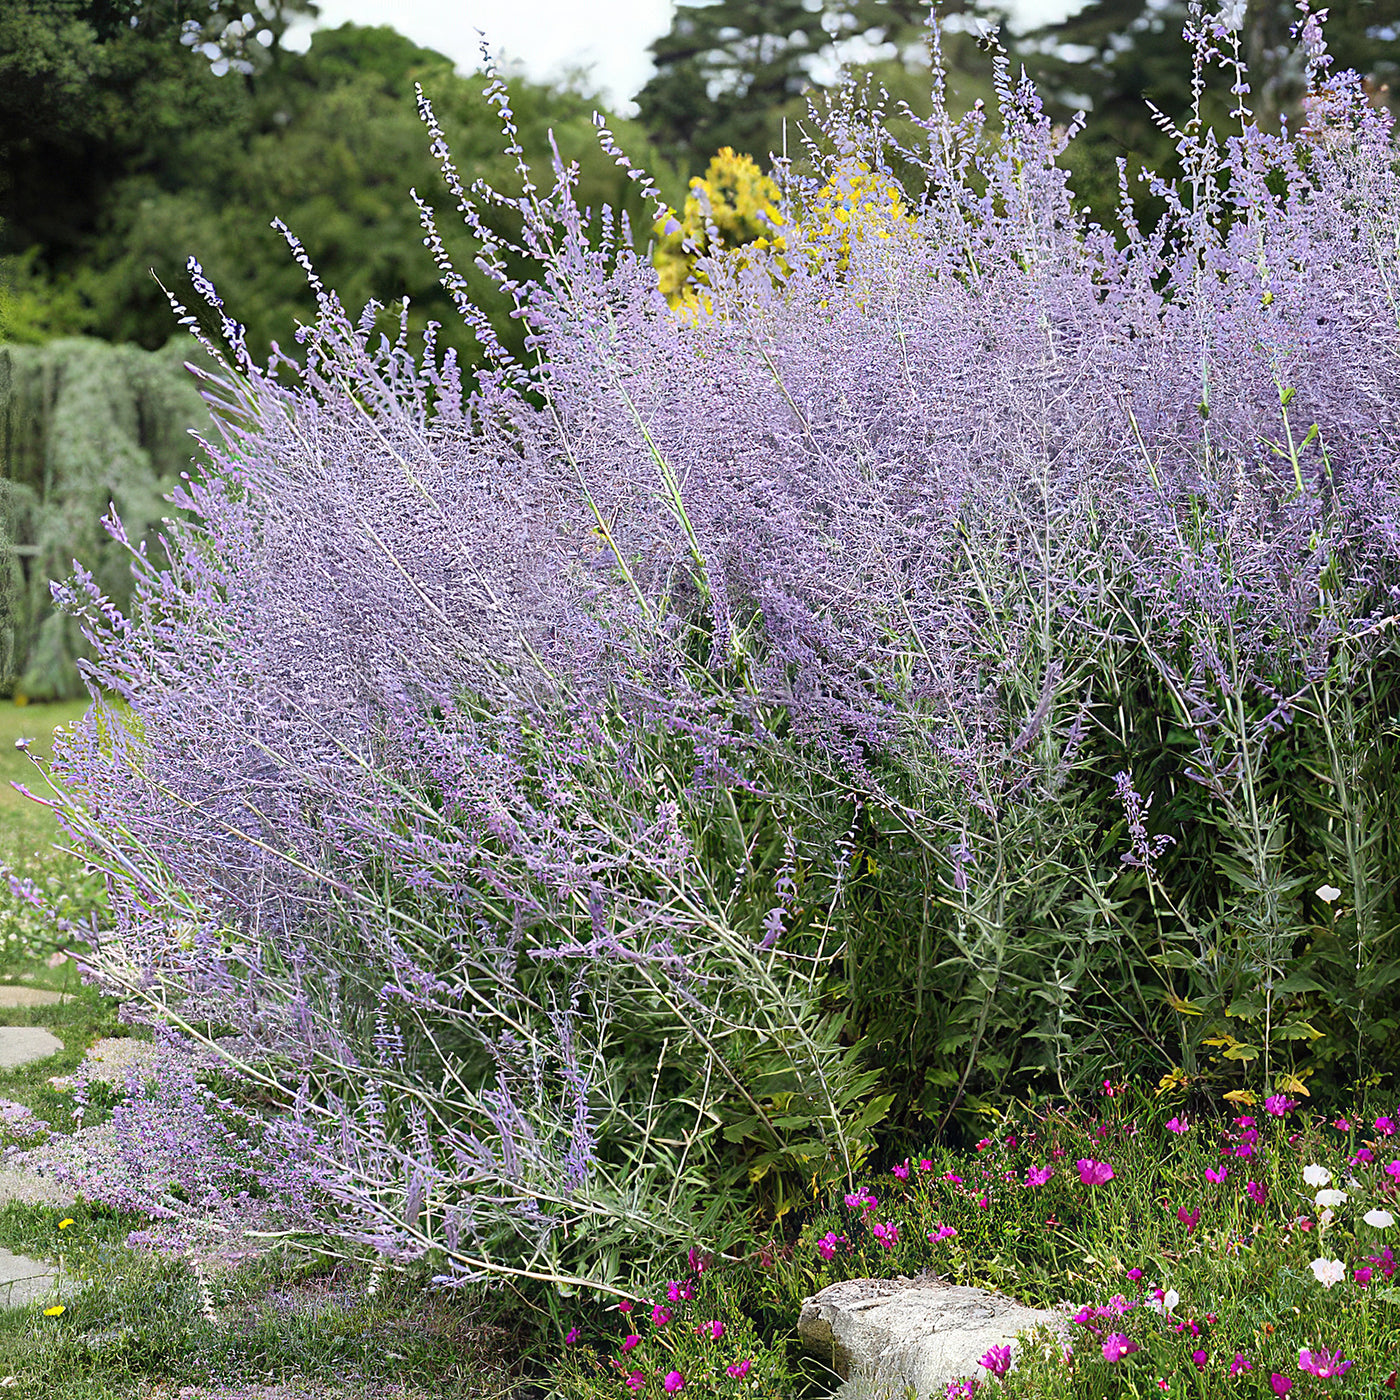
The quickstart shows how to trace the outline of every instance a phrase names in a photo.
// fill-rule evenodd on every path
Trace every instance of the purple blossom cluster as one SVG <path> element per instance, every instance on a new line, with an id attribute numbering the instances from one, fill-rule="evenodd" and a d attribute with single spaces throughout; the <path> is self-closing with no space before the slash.
<path id="1" fill-rule="evenodd" d="M 174 499 L 196 523 L 171 525 L 165 567 L 133 548 L 134 603 L 122 616 L 83 572 L 55 593 L 91 638 L 94 709 L 56 754 L 66 824 L 109 880 L 113 927 L 90 930 L 86 975 L 162 1020 L 229 1028 L 260 1050 L 232 1067 L 279 1115 L 238 1129 L 272 1145 L 258 1187 L 294 1219 L 397 1259 L 441 1251 L 447 1284 L 499 1269 L 564 1280 L 588 1269 L 602 1220 L 656 1244 L 691 1232 L 672 1144 L 697 1142 L 684 1168 L 698 1190 L 724 1147 L 707 1125 L 739 1122 L 774 1160 L 814 1133 L 852 1186 L 863 1066 L 832 1028 L 814 972 L 832 953 L 792 887 L 827 866 L 835 910 L 852 872 L 834 817 L 849 793 L 918 832 L 936 880 L 984 941 L 957 947 L 985 985 L 997 983 L 1009 933 L 982 913 L 1012 815 L 1053 801 L 1078 753 L 1097 658 L 1131 654 L 1173 690 L 1197 748 L 1191 775 L 1229 808 L 1251 758 L 1286 724 L 1342 638 L 1373 646 L 1396 579 L 1400 368 L 1392 349 L 1393 230 L 1400 208 L 1388 117 L 1317 59 L 1308 126 L 1298 134 L 1183 135 L 1184 182 L 1154 186 L 1170 212 L 1157 229 L 1140 228 L 1125 180 L 1119 239 L 1072 210 L 1056 133 L 1030 85 L 998 69 L 1002 129 L 937 108 L 907 148 L 851 101 L 825 115 L 832 168 L 859 159 L 890 181 L 892 156 L 922 175 L 906 237 L 852 239 L 839 268 L 799 217 L 816 187 L 783 170 L 792 234 L 782 258 L 709 259 L 710 312 L 679 322 L 624 223 L 579 208 L 562 161 L 545 189 L 522 165 L 519 195 L 465 187 L 425 101 L 434 147 L 491 275 L 529 328 L 530 362 L 510 358 L 452 270 L 425 204 L 425 234 L 487 358 L 473 382 L 448 354 L 374 337 L 375 307 L 353 321 L 305 262 L 320 313 L 291 354 L 259 366 L 196 264 L 191 274 L 224 328 L 223 370 L 204 381 L 221 433 Z M 124 1153 L 203 1202 L 239 1194 L 226 1116 L 183 1083 L 124 1111 Z M 785 875 L 762 908 L 745 897 L 761 875 L 739 801 L 777 828 Z M 1127 774 L 1119 780 L 1136 865 L 1149 872 L 1164 849 Z M 476 213 L 490 199 L 519 213 L 521 245 L 502 247 Z M 1105 1187 L 1112 1167 L 1085 1157 L 1080 1182 Z M 503 84 L 487 90 L 514 141 Z M 1264 716 L 1237 728 L 1246 693 Z M 783 1114 L 767 1108 L 781 1064 Z M 892 1249 L 897 1225 L 870 1226 Z"/>

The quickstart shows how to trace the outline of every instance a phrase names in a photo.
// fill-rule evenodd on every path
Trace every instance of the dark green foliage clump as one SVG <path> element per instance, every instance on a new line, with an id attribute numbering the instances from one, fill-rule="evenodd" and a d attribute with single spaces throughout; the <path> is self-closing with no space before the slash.
<path id="1" fill-rule="evenodd" d="M 131 594 L 130 556 L 101 525 L 102 518 L 114 507 L 134 542 L 145 539 L 154 550 L 160 521 L 173 511 L 165 499 L 195 450 L 190 429 L 207 431 L 209 419 L 192 377 L 182 367 L 186 348 L 176 343 L 158 353 L 82 339 L 62 339 L 42 346 L 0 345 L 0 456 L 5 464 L 0 486 L 5 537 L 4 588 L 10 604 L 0 644 L 4 691 L 33 700 L 73 699 L 86 693 L 74 663 L 88 652 L 77 623 L 52 608 L 49 583 L 69 577 L 76 559 L 118 608 L 124 608 Z"/>

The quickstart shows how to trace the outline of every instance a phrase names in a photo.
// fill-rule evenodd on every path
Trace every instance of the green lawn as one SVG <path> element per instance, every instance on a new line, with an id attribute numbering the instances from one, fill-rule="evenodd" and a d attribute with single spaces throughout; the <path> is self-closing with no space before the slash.
<path id="1" fill-rule="evenodd" d="M 90 703 L 84 700 L 47 705 L 19 706 L 10 701 L 0 702 L 0 858 L 18 862 L 37 856 L 46 857 L 55 839 L 62 837 L 50 812 L 16 791 L 11 784 L 18 781 L 40 795 L 47 795 L 47 787 L 29 757 L 15 747 L 17 739 L 32 739 L 29 752 L 47 763 L 51 757 L 53 735 L 56 728 L 69 726 L 81 718 Z"/>

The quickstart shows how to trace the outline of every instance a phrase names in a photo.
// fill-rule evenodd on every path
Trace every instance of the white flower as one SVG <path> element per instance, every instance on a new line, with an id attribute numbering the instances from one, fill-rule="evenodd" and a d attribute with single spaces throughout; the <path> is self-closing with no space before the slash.
<path id="1" fill-rule="evenodd" d="M 1389 1229 L 1395 1222 L 1395 1217 L 1388 1211 L 1376 1207 L 1362 1216 L 1365 1223 L 1379 1229 Z"/>
<path id="2" fill-rule="evenodd" d="M 1324 1208 L 1336 1207 L 1346 1203 L 1349 1198 L 1347 1192 L 1333 1189 L 1320 1191 L 1316 1194 L 1315 1201 L 1318 1206 Z"/>
<path id="3" fill-rule="evenodd" d="M 1332 1174 L 1322 1166 L 1315 1164 L 1311 1164 L 1303 1168 L 1303 1177 L 1306 1184 L 1313 1188 L 1329 1186 L 1332 1180 Z"/>
<path id="4" fill-rule="evenodd" d="M 1247 6 L 1245 0 L 1225 0 L 1218 14 L 1218 19 L 1221 25 L 1226 29 L 1233 32 L 1241 29 L 1244 21 Z"/>
<path id="5" fill-rule="evenodd" d="M 1177 1291 L 1169 1288 L 1165 1293 L 1162 1299 L 1150 1299 L 1147 1306 L 1161 1315 L 1173 1311 L 1180 1301 L 1180 1297 Z"/>
<path id="6" fill-rule="evenodd" d="M 1316 891 L 1317 897 L 1326 903 L 1330 904 L 1341 896 L 1342 891 L 1338 888 L 1325 884 Z"/>
<path id="7" fill-rule="evenodd" d="M 1330 1289 L 1333 1285 L 1340 1282 L 1345 1278 L 1346 1267 L 1342 1260 L 1319 1258 L 1310 1263 L 1310 1268 L 1319 1282 L 1326 1288 Z"/>
<path id="8" fill-rule="evenodd" d="M 1325 1207 L 1320 1211 L 1319 1222 L 1319 1232 L 1321 1233 L 1327 1229 L 1335 1218 L 1334 1212 L 1329 1208 Z"/>

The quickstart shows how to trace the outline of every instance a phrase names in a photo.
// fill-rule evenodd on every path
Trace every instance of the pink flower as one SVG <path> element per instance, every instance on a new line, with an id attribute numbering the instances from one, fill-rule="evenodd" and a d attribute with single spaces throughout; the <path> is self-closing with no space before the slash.
<path id="1" fill-rule="evenodd" d="M 933 1162 L 929 1159 L 921 1159 L 919 1163 L 919 1169 L 926 1172 L 931 1171 L 933 1167 Z"/>
<path id="2" fill-rule="evenodd" d="M 702 1274 L 709 1266 L 712 1261 L 712 1256 L 700 1253 L 692 1246 L 688 1252 L 688 1263 L 691 1271 L 697 1275 Z"/>
<path id="3" fill-rule="evenodd" d="M 1396 1124 L 1393 1118 L 1386 1116 L 1381 1116 L 1374 1121 L 1374 1128 L 1377 1133 L 1383 1136 L 1393 1136 L 1396 1132 Z"/>
<path id="4" fill-rule="evenodd" d="M 839 1237 L 829 1231 L 825 1237 L 817 1241 L 817 1248 L 822 1258 L 828 1261 L 835 1256 L 839 1243 L 850 1243 L 844 1235 Z"/>
<path id="5" fill-rule="evenodd" d="M 892 1220 L 882 1224 L 877 1223 L 872 1226 L 872 1232 L 877 1240 L 884 1249 L 889 1250 L 899 1241 L 899 1231 L 897 1223 Z"/>
<path id="6" fill-rule="evenodd" d="M 1249 1196 L 1257 1205 L 1262 1206 L 1267 1202 L 1267 1188 L 1263 1185 L 1252 1180 L 1247 1183 L 1246 1191 Z"/>
<path id="7" fill-rule="evenodd" d="M 944 1175 L 943 1179 L 955 1184 L 962 1184 L 963 1178 L 951 1172 L 949 1172 Z"/>
<path id="8" fill-rule="evenodd" d="M 940 1224 L 936 1232 L 930 1232 L 927 1237 L 932 1242 L 937 1243 L 944 1239 L 956 1237 L 958 1233 L 955 1228 L 945 1225 Z"/>
<path id="9" fill-rule="evenodd" d="M 1176 1134 L 1182 1134 L 1189 1131 L 1189 1124 L 1178 1117 L 1174 1117 L 1167 1122 L 1166 1126 L 1168 1130 Z"/>
<path id="10" fill-rule="evenodd" d="M 1270 1378 L 1270 1384 L 1275 1396 L 1282 1397 L 1287 1395 L 1295 1383 L 1290 1379 L 1274 1371 Z"/>
<path id="11" fill-rule="evenodd" d="M 1374 1272 L 1372 1268 L 1368 1266 L 1359 1266 L 1354 1269 L 1354 1278 L 1356 1283 L 1363 1288 L 1369 1285 Z"/>
<path id="12" fill-rule="evenodd" d="M 1191 1360 L 1199 1370 L 1204 1370 L 1207 1362 L 1207 1355 L 1204 1350 L 1198 1349 L 1191 1353 Z"/>
<path id="13" fill-rule="evenodd" d="M 579 1336 L 579 1332 L 577 1327 L 572 1327 L 566 1335 L 564 1339 L 565 1345 L 572 1345 L 576 1343 Z"/>
<path id="14" fill-rule="evenodd" d="M 659 1304 L 653 1307 L 652 1315 L 653 1323 L 658 1327 L 664 1326 L 670 1321 L 673 1314 L 670 1310 Z"/>
<path id="15" fill-rule="evenodd" d="M 1344 1374 L 1354 1363 L 1350 1361 L 1344 1361 L 1340 1350 L 1330 1355 L 1324 1349 L 1314 1353 L 1304 1349 L 1300 1350 L 1298 1363 L 1301 1370 L 1320 1378 L 1330 1378 Z"/>
<path id="16" fill-rule="evenodd" d="M 1386 1174 L 1400 1181 L 1400 1158 L 1385 1166 L 1384 1170 Z"/>
<path id="17" fill-rule="evenodd" d="M 1091 1159 L 1079 1159 L 1076 1163 L 1082 1184 L 1089 1186 L 1095 1186 L 1105 1184 L 1114 1177 L 1113 1167 L 1107 1162 L 1097 1162 Z"/>
<path id="18" fill-rule="evenodd" d="M 979 1360 L 978 1364 L 989 1371 L 994 1377 L 1002 1377 L 1008 1372 L 1011 1366 L 1011 1345 L 992 1346 L 985 1355 Z"/>
<path id="19" fill-rule="evenodd" d="M 686 1383 L 682 1373 L 673 1370 L 666 1375 L 663 1382 L 663 1388 L 667 1394 L 675 1393 L 684 1389 Z"/>
<path id="20" fill-rule="evenodd" d="M 1042 1167 L 1029 1167 L 1027 1171 L 1026 1184 L 1032 1187 L 1039 1187 L 1045 1185 L 1054 1175 L 1053 1167 L 1048 1166 Z"/>
<path id="21" fill-rule="evenodd" d="M 618 1304 L 618 1311 L 624 1314 L 631 1313 L 636 1303 L 632 1300 L 624 1300 Z"/>
<path id="22" fill-rule="evenodd" d="M 1127 1275 L 1128 1279 L 1135 1282 L 1140 1281 L 1143 1276 L 1143 1270 L 1137 1267 L 1127 1270 Z"/>
<path id="23" fill-rule="evenodd" d="M 1119 1360 L 1139 1350 L 1138 1344 L 1126 1335 L 1118 1332 L 1107 1336 L 1102 1344 L 1102 1353 L 1106 1361 L 1116 1364 Z"/>
<path id="24" fill-rule="evenodd" d="M 645 1377 L 641 1371 L 633 1371 L 627 1376 L 625 1384 L 629 1390 L 636 1391 L 641 1390 L 645 1385 Z"/>
<path id="25" fill-rule="evenodd" d="M 891 1169 L 894 1176 L 901 1180 L 907 1180 L 910 1174 L 910 1168 L 907 1158 L 904 1163 L 896 1166 Z"/>
<path id="26" fill-rule="evenodd" d="M 1194 1232 L 1200 1218 L 1200 1212 L 1199 1208 L 1189 1211 L 1184 1206 L 1177 1209 L 1177 1219 L 1187 1227 L 1188 1232 Z"/>
<path id="27" fill-rule="evenodd" d="M 1228 1168 L 1222 1167 L 1218 1169 L 1206 1169 L 1204 1174 L 1207 1180 L 1215 1184 L 1223 1184 L 1228 1176 Z"/>
<path id="28" fill-rule="evenodd" d="M 1335 1120 L 1332 1126 L 1339 1131 L 1348 1132 L 1352 1129 L 1348 1120 L 1345 1117 Z"/>
<path id="29" fill-rule="evenodd" d="M 724 1326 L 721 1320 L 710 1320 L 699 1325 L 696 1329 L 696 1336 L 707 1337 L 711 1340 L 720 1340 L 724 1333 Z"/>
<path id="30" fill-rule="evenodd" d="M 1232 1378 L 1244 1372 L 1252 1370 L 1252 1363 L 1245 1358 L 1243 1354 L 1237 1352 L 1229 1368 L 1229 1374 Z"/>
<path id="31" fill-rule="evenodd" d="M 623 1353 L 627 1353 L 641 1342 L 641 1337 L 637 1334 L 630 1334 L 621 1342 L 621 1349 Z"/>
<path id="32" fill-rule="evenodd" d="M 1265 1109 L 1270 1115 L 1281 1118 L 1287 1115 L 1296 1105 L 1296 1101 L 1290 1099 L 1283 1095 L 1276 1094 L 1267 1098 L 1264 1105 Z"/>
<path id="33" fill-rule="evenodd" d="M 740 1379 L 746 1376 L 751 1366 L 751 1360 L 746 1358 L 738 1362 L 730 1365 L 726 1367 L 726 1372 L 731 1378 Z"/>
<path id="34" fill-rule="evenodd" d="M 684 1283 L 674 1281 L 668 1283 L 667 1288 L 669 1301 L 676 1302 L 693 1299 L 693 1290 L 688 1282 Z"/>
<path id="35" fill-rule="evenodd" d="M 984 1138 L 975 1144 L 976 1151 L 981 1152 L 991 1145 L 993 1140 L 988 1138 Z"/>

